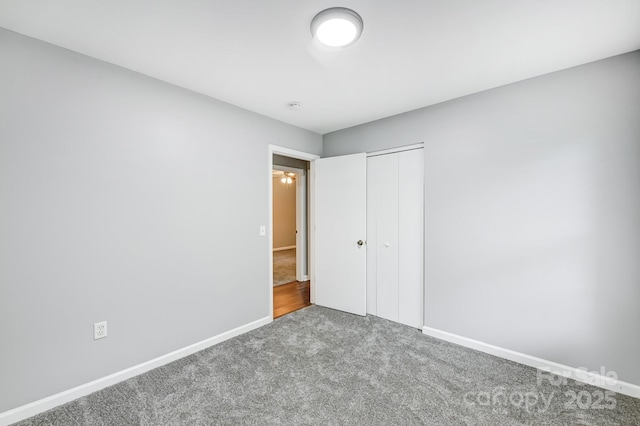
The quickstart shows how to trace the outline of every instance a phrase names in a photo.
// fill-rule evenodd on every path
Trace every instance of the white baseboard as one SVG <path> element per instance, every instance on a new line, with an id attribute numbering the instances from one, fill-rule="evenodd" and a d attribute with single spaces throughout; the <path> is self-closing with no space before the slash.
<path id="1" fill-rule="evenodd" d="M 594 372 L 590 372 L 583 368 L 579 368 L 571 367 L 522 353 L 503 348 L 440 330 L 424 326 L 423 333 L 432 337 L 470 348 L 502 358 L 539 369 L 545 372 L 551 373 L 602 388 L 637 398 L 640 398 L 640 386 L 608 377 Z"/>
<path id="2" fill-rule="evenodd" d="M 296 247 L 296 245 L 291 245 L 293 246 L 287 246 L 283 247 L 273 248 L 273 250 L 274 252 L 279 251 L 287 250 L 291 249 L 295 249 Z"/>
<path id="3" fill-rule="evenodd" d="M 13 409 L 0 414 L 0 426 L 4 426 L 17 422 L 102 389 L 184 357 L 260 327 L 273 321 L 270 317 L 266 317 L 228 331 L 148 361 L 90 382 Z"/>

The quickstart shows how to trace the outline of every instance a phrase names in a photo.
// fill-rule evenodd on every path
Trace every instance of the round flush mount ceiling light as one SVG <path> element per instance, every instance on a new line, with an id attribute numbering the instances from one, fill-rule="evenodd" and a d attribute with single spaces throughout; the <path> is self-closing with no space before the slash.
<path id="1" fill-rule="evenodd" d="M 330 47 L 345 47 L 350 45 L 359 39 L 363 29 L 363 22 L 361 17 L 353 10 L 341 7 L 335 7 L 321 11 L 315 16 L 311 22 L 311 32 L 313 37 L 323 44 Z"/>

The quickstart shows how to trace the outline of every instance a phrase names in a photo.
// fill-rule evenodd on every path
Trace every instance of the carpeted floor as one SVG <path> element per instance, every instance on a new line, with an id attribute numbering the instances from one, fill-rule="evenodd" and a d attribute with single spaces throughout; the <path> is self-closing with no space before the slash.
<path id="1" fill-rule="evenodd" d="M 617 394 L 609 395 L 605 405 L 597 408 L 594 403 L 602 389 L 574 383 L 554 385 L 545 377 L 539 385 L 535 369 L 425 336 L 418 330 L 372 316 L 361 317 L 313 306 L 282 317 L 271 324 L 27 420 L 19 425 L 273 425 L 619 425 L 637 425 L 640 418 L 640 400 Z M 577 400 L 583 408 L 571 403 L 571 392 L 590 394 L 588 407 L 585 396 Z"/>
<path id="2" fill-rule="evenodd" d="M 273 251 L 273 285 L 276 286 L 296 281 L 296 249 L 288 249 L 290 250 Z"/>

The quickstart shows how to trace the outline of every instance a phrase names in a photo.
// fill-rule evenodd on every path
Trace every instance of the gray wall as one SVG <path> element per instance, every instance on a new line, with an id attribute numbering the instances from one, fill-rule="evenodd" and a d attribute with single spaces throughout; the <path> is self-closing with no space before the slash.
<path id="1" fill-rule="evenodd" d="M 321 155 L 321 136 L 116 67 L 0 29 L 0 412 L 105 376 L 269 315 L 268 238 L 258 236 L 259 226 L 268 222 L 268 143 Z M 107 319 L 109 335 L 105 340 L 92 341 L 92 323 Z"/>
<path id="2" fill-rule="evenodd" d="M 324 156 L 370 151 L 419 142 L 425 142 L 425 325 L 434 328 L 575 367 L 616 371 L 620 379 L 640 385 L 640 163 L 640 52 L 635 52 L 499 88 L 324 136 Z"/>

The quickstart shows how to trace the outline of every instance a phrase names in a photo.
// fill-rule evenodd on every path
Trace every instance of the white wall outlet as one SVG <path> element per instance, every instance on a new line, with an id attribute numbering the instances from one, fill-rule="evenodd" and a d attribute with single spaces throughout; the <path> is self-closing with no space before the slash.
<path id="1" fill-rule="evenodd" d="M 103 321 L 101 322 L 95 323 L 93 324 L 94 336 L 94 340 L 102 339 L 103 338 L 107 337 L 107 321 Z"/>
<path id="2" fill-rule="evenodd" d="M 266 227 L 265 225 L 261 225 L 259 229 L 259 235 L 261 236 L 265 236 L 266 234 Z"/>

